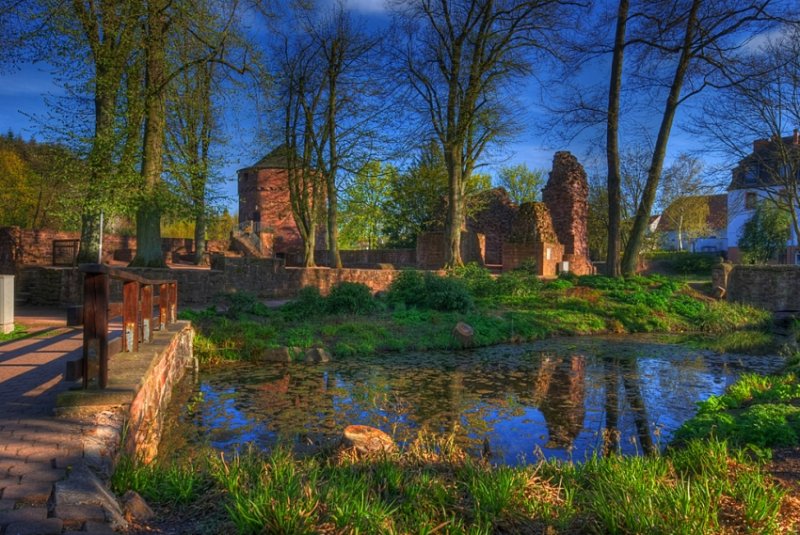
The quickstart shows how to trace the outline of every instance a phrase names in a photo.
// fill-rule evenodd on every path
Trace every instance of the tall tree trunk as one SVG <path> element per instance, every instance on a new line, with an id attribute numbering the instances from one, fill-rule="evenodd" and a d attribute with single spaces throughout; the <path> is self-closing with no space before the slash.
<path id="1" fill-rule="evenodd" d="M 691 48 L 695 33 L 698 11 L 702 0 L 694 0 L 687 20 L 685 33 L 681 53 L 667 99 L 646 182 L 622 261 L 622 272 L 626 275 L 634 275 L 637 269 L 639 257 L 652 208 L 661 176 L 671 129 L 680 100 L 680 95 L 684 81 L 691 59 Z"/>
<path id="2" fill-rule="evenodd" d="M 197 265 L 205 265 L 206 242 L 207 220 L 205 210 L 201 209 L 196 214 L 195 219 L 194 242 L 194 251 L 195 257 L 193 262 Z"/>
<path id="3" fill-rule="evenodd" d="M 332 178 L 327 181 L 327 195 L 328 199 L 327 206 L 327 223 L 328 241 L 331 258 L 330 259 L 330 267 L 338 269 L 343 268 L 338 245 L 338 227 L 337 218 L 338 204 L 336 187 Z"/>
<path id="4" fill-rule="evenodd" d="M 330 256 L 330 266 L 339 269 L 343 267 L 339 251 L 337 218 L 338 214 L 338 202 L 336 184 L 336 176 L 338 172 L 338 157 L 336 123 L 337 101 L 337 77 L 335 72 L 338 67 L 337 60 L 339 56 L 338 49 L 338 42 L 335 38 L 332 44 L 330 63 L 332 63 L 328 78 L 329 91 L 327 111 L 329 160 L 329 175 L 326 180 L 327 208 L 327 227 Z"/>
<path id="5" fill-rule="evenodd" d="M 462 187 L 462 160 L 461 147 L 456 145 L 443 147 L 448 176 L 448 202 L 445 235 L 445 248 L 446 254 L 444 267 L 448 269 L 464 265 L 461 253 L 461 229 L 464 218 Z"/>
<path id="6" fill-rule="evenodd" d="M 313 222 L 310 229 L 303 237 L 304 251 L 304 258 L 303 263 L 304 267 L 316 267 L 315 258 L 316 231 Z"/>
<path id="7" fill-rule="evenodd" d="M 163 164 L 163 153 L 165 132 L 166 71 L 167 3 L 163 0 L 151 0 L 147 6 L 146 57 L 145 91 L 145 122 L 143 146 L 143 159 L 141 172 L 144 184 L 143 201 L 137 212 L 136 230 L 137 240 L 137 253 L 130 265 L 142 267 L 165 267 L 161 246 L 161 237 L 160 228 L 161 214 L 159 194 Z"/>
<path id="8" fill-rule="evenodd" d="M 621 226 L 621 177 L 619 143 L 620 100 L 627 20 L 629 8 L 629 0 L 620 0 L 617 17 L 617 22 L 613 54 L 608 104 L 607 127 L 607 162 L 608 174 L 607 178 L 608 198 L 608 234 L 606 272 L 608 276 L 615 277 L 620 276 Z"/>

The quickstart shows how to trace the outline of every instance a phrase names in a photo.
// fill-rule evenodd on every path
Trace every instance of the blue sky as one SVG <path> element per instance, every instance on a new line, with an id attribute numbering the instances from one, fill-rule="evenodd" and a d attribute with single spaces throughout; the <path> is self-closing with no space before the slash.
<path id="1" fill-rule="evenodd" d="M 50 68 L 43 64 L 24 64 L 15 69 L 8 69 L 0 75 L 0 130 L 4 133 L 10 129 L 26 138 L 34 137 L 46 141 L 48 127 L 42 124 L 47 112 L 45 97 L 63 95 L 63 89 L 56 84 Z M 501 154 L 480 171 L 495 175 L 498 166 L 525 163 L 528 167 L 549 169 L 556 150 L 570 150 L 583 162 L 589 172 L 596 170 L 602 171 L 602 160 L 593 162 L 586 159 L 591 143 L 586 137 L 567 144 L 536 130 L 533 126 L 542 120 L 544 111 L 534 97 L 526 96 L 541 94 L 538 82 L 532 80 L 521 88 L 524 122 L 530 124 L 504 146 Z M 227 144 L 224 156 L 227 163 L 219 170 L 226 181 L 222 191 L 228 199 L 225 204 L 233 211 L 237 210 L 236 187 L 236 170 L 257 161 L 268 148 L 259 143 L 259 130 L 266 128 L 263 121 L 257 120 L 255 106 L 233 96 L 236 101 L 225 117 Z M 384 0 L 347 0 L 346 5 L 375 24 L 386 24 L 389 18 Z M 693 152 L 704 142 L 680 132 L 680 125 L 686 118 L 685 114 L 679 114 L 670 142 L 668 161 L 681 152 Z M 268 35 L 258 16 L 245 16 L 250 23 L 249 31 L 258 36 Z M 606 76 L 604 65 L 597 63 L 593 76 Z M 725 162 L 711 158 L 714 166 Z M 593 151 L 602 155 L 602 145 Z M 660 117 L 655 113 L 652 121 L 657 121 Z M 334 0 L 321 0 L 328 3 Z"/>

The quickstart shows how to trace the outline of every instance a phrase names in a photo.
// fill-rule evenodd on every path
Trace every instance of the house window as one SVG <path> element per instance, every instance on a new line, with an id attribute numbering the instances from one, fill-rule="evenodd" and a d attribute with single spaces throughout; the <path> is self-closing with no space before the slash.
<path id="1" fill-rule="evenodd" d="M 757 202 L 758 197 L 756 192 L 745 192 L 745 209 L 749 210 L 753 210 L 756 208 Z"/>
<path id="2" fill-rule="evenodd" d="M 744 177 L 746 184 L 755 184 L 759 175 L 759 164 L 752 164 L 746 169 Z"/>

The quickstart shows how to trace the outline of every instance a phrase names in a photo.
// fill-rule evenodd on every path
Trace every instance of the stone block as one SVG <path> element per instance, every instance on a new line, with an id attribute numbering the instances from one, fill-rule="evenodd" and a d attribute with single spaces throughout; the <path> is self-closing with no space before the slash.
<path id="1" fill-rule="evenodd" d="M 19 509 L 12 509 L 4 511 L 0 511 L 0 525 L 15 523 L 28 523 L 40 521 L 47 519 L 48 515 L 47 507 L 23 507 Z M 14 500 L 9 500 L 4 498 L 2 501 L 7 502 L 14 502 Z"/>
<path id="2" fill-rule="evenodd" d="M 47 519 L 31 522 L 17 522 L 9 524 L 5 530 L 5 535 L 60 535 L 63 528 L 63 523 L 60 519 L 54 518 L 47 518 Z"/>

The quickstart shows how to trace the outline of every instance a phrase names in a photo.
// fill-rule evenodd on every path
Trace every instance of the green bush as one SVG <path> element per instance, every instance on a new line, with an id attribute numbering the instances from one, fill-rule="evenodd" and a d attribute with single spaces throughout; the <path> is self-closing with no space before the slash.
<path id="1" fill-rule="evenodd" d="M 227 307 L 226 315 L 231 318 L 236 319 L 246 315 L 257 316 L 269 316 L 269 308 L 254 295 L 246 292 L 235 292 L 222 295 L 220 299 L 223 305 Z"/>
<path id="2" fill-rule="evenodd" d="M 537 294 L 543 285 L 541 281 L 536 274 L 535 270 L 532 271 L 525 268 L 519 268 L 503 274 L 497 279 L 495 284 L 498 295 L 512 297 L 529 297 Z"/>
<path id="3" fill-rule="evenodd" d="M 283 306 L 280 310 L 287 319 L 302 319 L 319 315 L 325 311 L 326 307 L 325 299 L 320 293 L 318 287 L 307 286 L 300 289 L 296 298 Z"/>
<path id="4" fill-rule="evenodd" d="M 387 298 L 390 303 L 397 304 L 401 304 L 412 307 L 422 305 L 425 297 L 425 279 L 422 273 L 416 270 L 403 270 L 393 282 L 390 286 Z"/>
<path id="5" fill-rule="evenodd" d="M 495 281 L 488 270 L 475 262 L 471 262 L 461 267 L 455 268 L 452 273 L 454 277 L 462 280 L 471 294 L 476 297 L 488 297 L 495 293 L 496 289 Z"/>
<path id="6" fill-rule="evenodd" d="M 464 280 L 453 277 L 441 277 L 433 273 L 428 272 L 424 274 L 418 271 L 409 270 L 402 272 L 390 287 L 388 295 L 389 302 L 394 304 L 396 311 L 398 304 L 403 306 L 425 308 L 442 311 L 465 311 L 473 307 L 473 299 Z"/>
<path id="7" fill-rule="evenodd" d="M 328 311 L 332 313 L 363 314 L 367 314 L 375 310 L 376 304 L 369 287 L 361 283 L 341 282 L 333 286 L 326 301 Z"/>
<path id="8" fill-rule="evenodd" d="M 435 310 L 444 311 L 465 311 L 469 309 L 473 306 L 473 300 L 464 282 L 458 279 L 446 277 L 440 277 L 431 273 L 427 273 L 424 278 L 424 302 L 427 307 Z"/>

